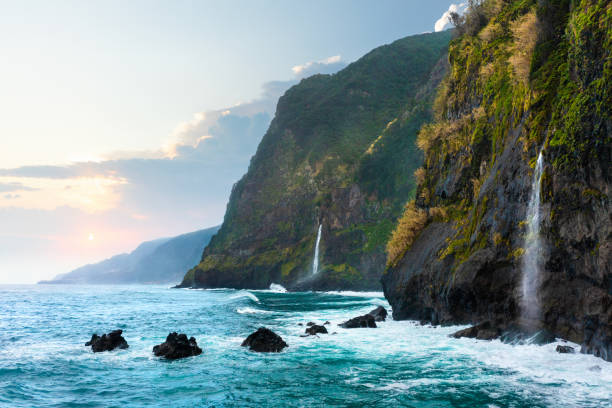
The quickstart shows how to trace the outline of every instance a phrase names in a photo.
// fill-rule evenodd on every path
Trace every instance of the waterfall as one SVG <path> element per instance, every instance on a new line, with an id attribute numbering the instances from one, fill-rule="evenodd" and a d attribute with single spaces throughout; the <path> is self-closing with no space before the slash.
<path id="1" fill-rule="evenodd" d="M 541 263 L 541 253 L 542 247 L 540 237 L 540 195 L 543 164 L 543 158 L 541 150 L 535 167 L 529 201 L 526 215 L 527 229 L 527 235 L 525 239 L 525 251 L 522 258 L 522 301 L 521 307 L 522 316 L 525 320 L 538 321 L 540 316 L 540 305 L 538 297 L 539 285 L 539 278 Z"/>
<path id="2" fill-rule="evenodd" d="M 316 242 L 314 255 L 312 273 L 313 275 L 317 274 L 319 265 L 319 247 L 321 236 L 322 228 L 322 224 L 319 224 Z"/>

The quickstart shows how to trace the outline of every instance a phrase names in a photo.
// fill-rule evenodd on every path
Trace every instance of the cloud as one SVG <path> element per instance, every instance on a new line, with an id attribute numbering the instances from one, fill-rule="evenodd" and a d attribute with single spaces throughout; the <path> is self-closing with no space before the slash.
<path id="1" fill-rule="evenodd" d="M 42 165 L 0 169 L 0 221 L 0 267 L 13 269 L 15 278 L 24 281 L 36 281 L 115 254 L 131 250 L 143 241 L 165 236 L 171 236 L 218 224 L 222 221 L 231 188 L 247 170 L 250 160 L 273 117 L 279 97 L 302 77 L 316 73 L 333 73 L 347 65 L 337 55 L 315 63 L 303 64 L 293 80 L 265 82 L 258 98 L 221 109 L 196 113 L 192 117 L 177 125 L 170 135 L 167 144 L 154 151 L 130 151 L 110 152 L 101 160 L 76 162 L 59 165 Z M 86 239 L 91 232 L 97 237 L 92 241 Z"/>
<path id="2" fill-rule="evenodd" d="M 434 28 L 435 32 L 443 31 L 452 26 L 450 18 L 451 13 L 455 13 L 462 14 L 466 11 L 467 5 L 464 1 L 464 3 L 454 4 L 454 3 L 450 5 L 448 10 L 444 12 L 440 18 L 435 22 Z"/>
<path id="3" fill-rule="evenodd" d="M 300 79 L 317 74 L 332 74 L 344 68 L 347 64 L 341 60 L 341 55 L 335 55 L 316 62 L 310 62 L 292 67 L 292 70 L 296 78 Z"/>
<path id="4" fill-rule="evenodd" d="M 4 192 L 11 193 L 9 192 L 28 191 L 33 191 L 34 189 L 19 182 L 0 182 L 0 193 L 6 193 Z"/>

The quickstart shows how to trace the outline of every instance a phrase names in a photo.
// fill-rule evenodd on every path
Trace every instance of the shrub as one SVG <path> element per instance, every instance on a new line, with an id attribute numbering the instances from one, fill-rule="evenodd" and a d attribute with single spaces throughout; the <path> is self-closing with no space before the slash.
<path id="1" fill-rule="evenodd" d="M 432 207 L 428 209 L 429 217 L 429 218 L 434 221 L 443 222 L 447 222 L 449 219 L 447 210 L 443 207 Z"/>
<path id="2" fill-rule="evenodd" d="M 512 66 L 513 71 L 517 78 L 525 84 L 529 81 L 531 62 L 536 44 L 538 40 L 539 24 L 535 12 L 532 11 L 514 22 L 511 26 L 514 39 L 513 55 L 508 59 Z"/>
<path id="3" fill-rule="evenodd" d="M 423 167 L 419 167 L 414 173 L 415 178 L 417 185 L 422 185 L 425 180 L 426 172 L 424 168 Z"/>
<path id="4" fill-rule="evenodd" d="M 418 235 L 425 226 L 428 219 L 426 211 L 416 207 L 414 199 L 405 206 L 403 214 L 400 219 L 387 244 L 387 266 L 395 266 L 402 256 L 410 247 Z"/>
<path id="5" fill-rule="evenodd" d="M 465 14 L 462 16 L 456 13 L 451 13 L 450 18 L 451 23 L 456 27 L 457 33 L 459 36 L 466 35 L 472 36 L 478 33 L 482 27 L 486 25 L 488 21 L 488 9 L 483 5 L 484 1 L 482 0 L 469 0 Z"/>

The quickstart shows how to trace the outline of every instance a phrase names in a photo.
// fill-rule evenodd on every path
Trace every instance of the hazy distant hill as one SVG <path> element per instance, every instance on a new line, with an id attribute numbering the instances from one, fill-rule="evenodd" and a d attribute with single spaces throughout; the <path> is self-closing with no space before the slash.
<path id="1" fill-rule="evenodd" d="M 139 283 L 149 284 L 164 283 L 178 283 L 183 278 L 185 271 L 199 263 L 203 249 L 220 227 L 213 227 L 169 238 L 165 238 L 144 242 L 129 254 L 120 254 L 95 264 L 85 265 L 70 272 L 58 275 L 52 280 L 38 282 L 41 283 L 68 284 L 116 284 Z"/>

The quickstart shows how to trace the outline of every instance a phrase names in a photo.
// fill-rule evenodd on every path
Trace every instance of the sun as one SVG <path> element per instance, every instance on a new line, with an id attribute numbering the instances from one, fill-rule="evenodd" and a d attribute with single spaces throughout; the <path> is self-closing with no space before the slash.
<path id="1" fill-rule="evenodd" d="M 93 241 L 94 239 L 94 235 L 93 233 L 89 233 L 88 238 L 89 241 Z"/>

